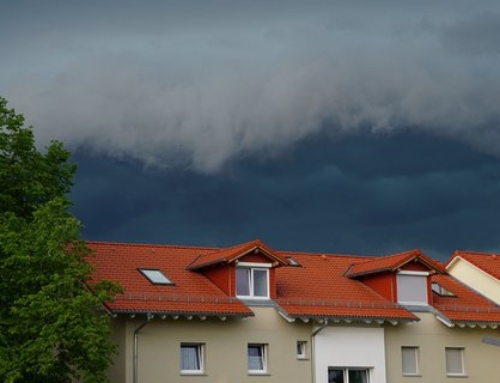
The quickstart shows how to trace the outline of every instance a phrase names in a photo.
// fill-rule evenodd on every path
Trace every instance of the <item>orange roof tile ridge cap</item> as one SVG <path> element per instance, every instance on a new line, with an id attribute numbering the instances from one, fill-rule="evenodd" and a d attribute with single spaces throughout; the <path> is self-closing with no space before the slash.
<path id="1" fill-rule="evenodd" d="M 491 256 L 495 255 L 499 257 L 500 253 L 496 252 L 483 252 L 479 251 L 463 250 L 456 250 L 454 254 L 463 255 L 472 255 L 487 256 Z"/>
<path id="2" fill-rule="evenodd" d="M 164 244 L 156 243 L 145 243 L 123 242 L 105 241 L 101 241 L 83 240 L 87 244 L 104 245 L 108 246 L 137 247 L 159 247 L 175 249 L 191 249 L 204 250 L 217 251 L 222 249 L 218 247 L 213 247 L 190 245 Z"/>
<path id="3" fill-rule="evenodd" d="M 336 253 L 311 252 L 307 251 L 300 251 L 276 250 L 275 252 L 279 254 L 284 256 L 289 255 L 312 256 L 325 256 L 332 257 L 355 258 L 368 258 L 367 261 L 378 258 L 380 256 L 372 255 L 346 254 Z"/>

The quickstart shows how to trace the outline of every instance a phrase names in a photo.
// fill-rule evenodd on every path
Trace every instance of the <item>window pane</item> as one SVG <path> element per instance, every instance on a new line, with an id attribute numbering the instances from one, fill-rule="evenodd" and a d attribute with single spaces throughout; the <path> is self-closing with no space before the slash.
<path id="1" fill-rule="evenodd" d="M 340 369 L 329 369 L 328 372 L 328 383 L 344 383 L 344 370 Z"/>
<path id="2" fill-rule="evenodd" d="M 463 357 L 463 348 L 445 348 L 446 358 L 446 368 L 447 374 L 457 374 L 461 375 L 464 374 Z"/>
<path id="3" fill-rule="evenodd" d="M 172 283 L 160 270 L 154 269 L 139 269 L 139 270 L 151 283 L 156 284 L 172 284 Z"/>
<path id="4" fill-rule="evenodd" d="M 249 345 L 248 348 L 248 370 L 255 371 L 263 371 L 264 369 L 264 346 L 260 345 Z"/>
<path id="5" fill-rule="evenodd" d="M 418 349 L 417 347 L 402 347 L 402 367 L 403 375 L 417 375 L 418 371 L 417 357 Z"/>
<path id="6" fill-rule="evenodd" d="M 249 296 L 250 294 L 250 269 L 244 268 L 236 268 L 236 277 L 237 291 L 237 295 L 244 296 Z"/>
<path id="7" fill-rule="evenodd" d="M 253 271 L 254 283 L 254 296 L 261 297 L 267 297 L 268 295 L 268 274 L 267 270 L 260 270 L 254 269 Z"/>
<path id="8" fill-rule="evenodd" d="M 306 341 L 297 341 L 297 356 L 301 358 L 304 358 L 306 355 Z"/>
<path id="9" fill-rule="evenodd" d="M 427 293 L 427 276 L 423 275 L 413 275 L 397 274 L 397 289 L 398 301 L 399 303 L 416 304 L 428 304 Z"/>
<path id="10" fill-rule="evenodd" d="M 190 371 L 197 371 L 201 370 L 201 346 L 197 345 L 181 345 L 181 370 Z"/>
<path id="11" fill-rule="evenodd" d="M 368 383 L 367 370 L 349 370 L 348 373 L 349 379 L 349 383 Z"/>

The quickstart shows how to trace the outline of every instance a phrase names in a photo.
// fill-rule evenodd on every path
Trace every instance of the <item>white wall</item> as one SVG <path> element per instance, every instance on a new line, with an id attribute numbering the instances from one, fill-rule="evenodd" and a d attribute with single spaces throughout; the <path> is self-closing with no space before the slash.
<path id="1" fill-rule="evenodd" d="M 328 383 L 328 367 L 357 367 L 370 368 L 370 383 L 386 383 L 385 363 L 384 332 L 384 328 L 342 327 L 326 327 L 315 336 L 314 343 L 315 352 L 314 357 L 315 383 Z"/>

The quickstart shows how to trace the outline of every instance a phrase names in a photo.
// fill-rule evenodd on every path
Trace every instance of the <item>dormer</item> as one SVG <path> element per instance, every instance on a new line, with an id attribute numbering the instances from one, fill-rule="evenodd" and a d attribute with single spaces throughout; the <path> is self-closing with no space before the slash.
<path id="1" fill-rule="evenodd" d="M 275 268 L 288 265 L 290 261 L 265 245 L 259 239 L 247 243 L 201 255 L 187 268 L 192 271 L 201 272 L 229 296 L 247 300 L 267 300 L 276 298 Z"/>
<path id="2" fill-rule="evenodd" d="M 350 278 L 357 279 L 361 281 L 387 299 L 394 303 L 398 303 L 405 306 L 428 306 L 433 304 L 432 299 L 432 284 L 430 276 L 437 273 L 443 273 L 444 269 L 440 264 L 417 250 L 407 252 L 383 257 L 354 264 L 349 270 L 347 274 Z"/>

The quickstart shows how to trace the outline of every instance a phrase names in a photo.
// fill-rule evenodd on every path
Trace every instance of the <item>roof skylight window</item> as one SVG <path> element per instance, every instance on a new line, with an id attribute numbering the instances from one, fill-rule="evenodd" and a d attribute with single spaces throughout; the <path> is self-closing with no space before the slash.
<path id="1" fill-rule="evenodd" d="M 165 285 L 169 284 L 173 284 L 173 282 L 166 277 L 160 270 L 156 269 L 139 269 L 140 272 L 153 284 L 161 284 Z"/>
<path id="2" fill-rule="evenodd" d="M 300 266 L 300 264 L 291 256 L 286 256 L 287 260 L 288 260 L 290 265 L 295 266 Z"/>
<path id="3" fill-rule="evenodd" d="M 432 285 L 432 291 L 436 293 L 441 296 L 451 297 L 455 297 L 456 295 L 442 286 L 437 283 L 438 282 L 433 282 Z"/>

